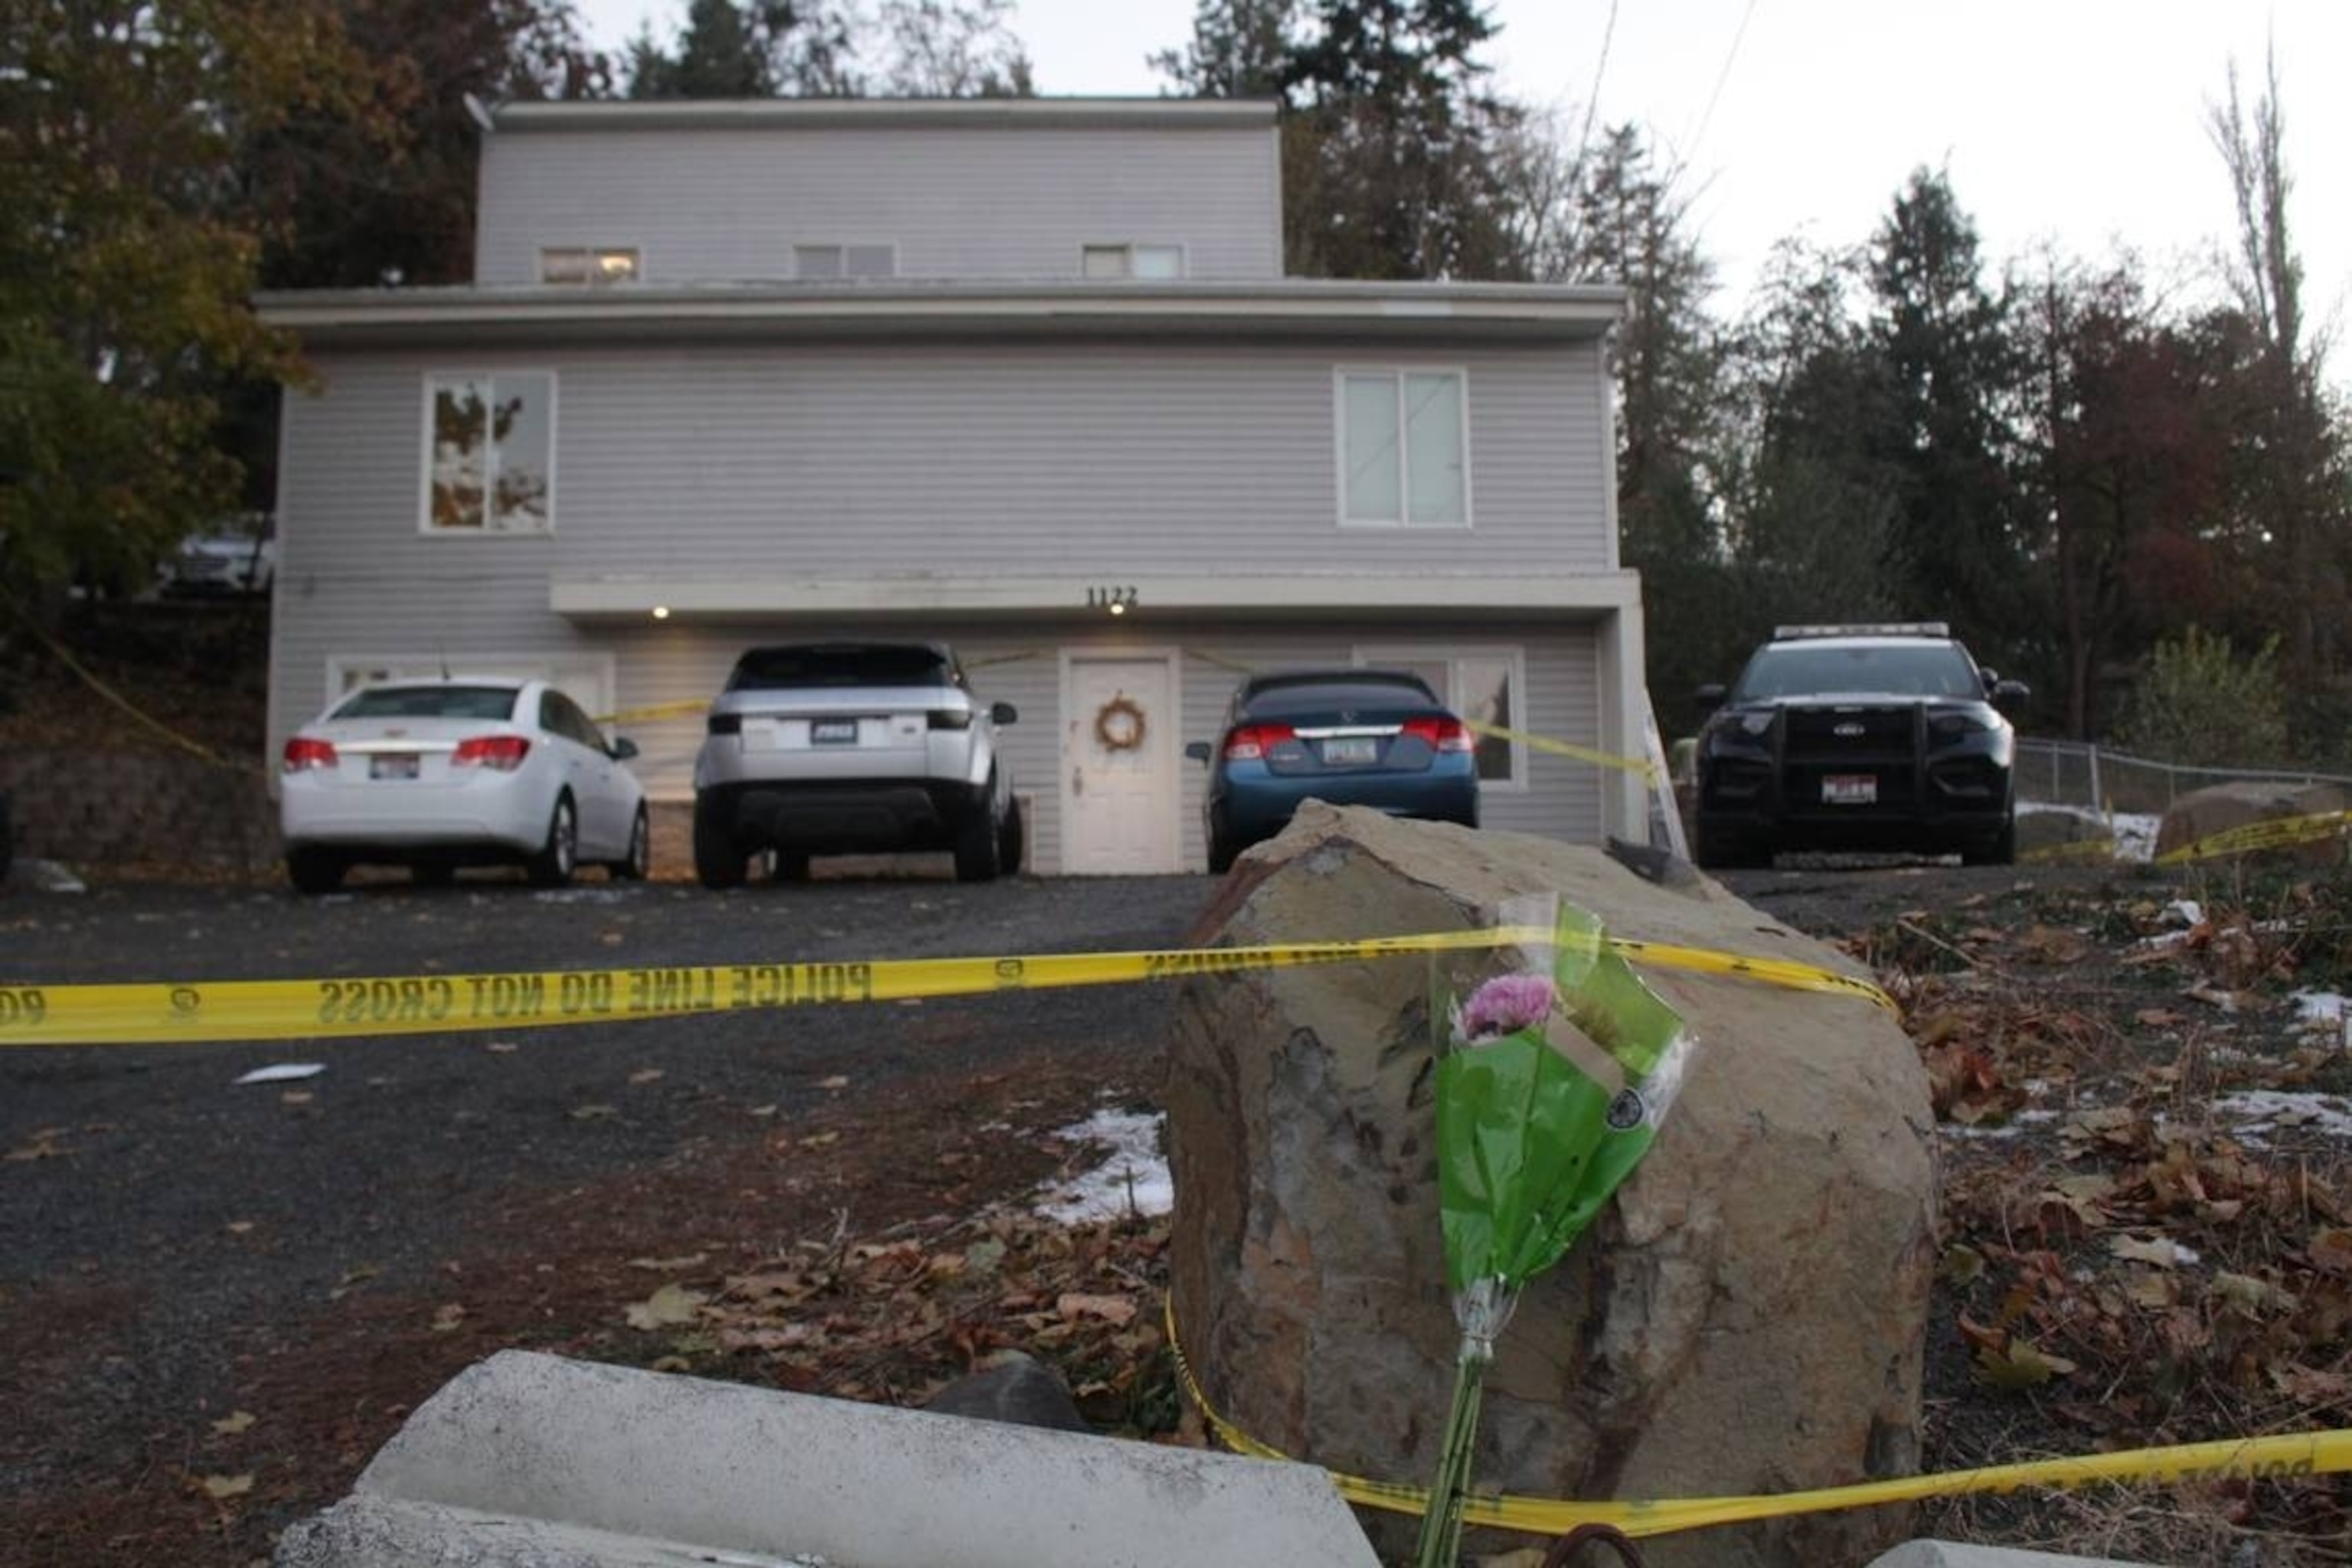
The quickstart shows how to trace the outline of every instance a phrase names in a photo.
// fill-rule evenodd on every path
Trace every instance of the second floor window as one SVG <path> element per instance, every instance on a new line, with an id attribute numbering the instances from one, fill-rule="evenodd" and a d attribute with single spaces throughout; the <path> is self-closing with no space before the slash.
<path id="1" fill-rule="evenodd" d="M 1466 395 L 1463 373 L 1347 369 L 1339 374 L 1339 413 L 1342 524 L 1367 526 L 1461 527 L 1469 525 Z"/>
<path id="2" fill-rule="evenodd" d="M 640 277 L 640 254 L 634 248 L 604 247 L 552 247 L 541 251 L 541 279 L 543 284 L 582 286 L 636 282 Z"/>
<path id="3" fill-rule="evenodd" d="M 1176 245 L 1089 245 L 1083 247 L 1082 276 L 1089 279 L 1122 279 L 1159 280 L 1181 279 L 1183 275 L 1183 250 Z"/>
<path id="4" fill-rule="evenodd" d="M 897 272 L 896 246 L 889 244 L 811 244 L 793 247 L 794 277 L 800 279 L 815 280 L 895 277 Z"/>
<path id="5" fill-rule="evenodd" d="M 423 527 L 426 531 L 478 534 L 546 532 L 551 531 L 555 377 L 548 372 L 429 375 L 427 379 L 427 495 Z"/>

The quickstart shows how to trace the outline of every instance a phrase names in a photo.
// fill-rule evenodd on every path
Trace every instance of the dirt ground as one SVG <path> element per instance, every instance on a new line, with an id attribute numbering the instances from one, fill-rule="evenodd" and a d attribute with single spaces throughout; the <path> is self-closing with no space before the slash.
<path id="1" fill-rule="evenodd" d="M 1066 1229 L 1033 1215 L 1039 1183 L 1089 1165 L 1100 1152 L 1060 1131 L 1105 1109 L 1151 1110 L 1159 1063 L 1149 1006 L 1103 992 L 1072 1007 L 931 1006 L 821 1037 L 722 1037 L 694 1023 L 381 1043 L 314 1081 L 226 1094 L 228 1077 L 289 1052 L 224 1047 L 195 1068 L 141 1052 L 19 1052 L 1 1066 L 0 1262 L 0 1563 L 255 1563 L 288 1521 L 332 1501 L 418 1400 L 491 1349 L 516 1346 L 856 1397 L 914 1404 L 994 1348 L 1017 1344 L 1059 1365 L 1101 1430 L 1194 1442 L 1156 1325 L 1165 1224 L 1131 1216 Z M 2243 1089 L 2326 1098 L 2352 1092 L 2352 1050 L 2294 1024 L 2293 991 L 2347 984 L 2352 900 L 2341 873 L 2185 877 L 2120 868 L 1805 866 L 1730 879 L 1749 900 L 1865 958 L 1899 998 L 1937 1086 L 1945 1187 L 1945 1264 L 1929 1344 L 1927 1468 L 2352 1423 L 2352 1241 L 2347 1135 L 2300 1110 L 2254 1130 L 2214 1108 Z M 239 973 L 384 972 L 398 961 L 563 965 L 557 923 L 588 963 L 656 962 L 665 952 L 851 951 L 879 919 L 918 951 L 967 951 L 982 930 L 1000 951 L 1173 944 L 1213 889 L 1204 879 L 1163 879 L 1116 888 L 826 886 L 713 897 L 661 886 L 553 905 L 490 889 L 367 889 L 289 924 L 276 889 L 102 885 L 79 906 L 0 896 L 0 947 L 12 971 L 36 952 L 57 980 L 139 973 L 198 953 L 231 955 Z M 1923 1511 L 1922 1532 L 2238 1568 L 2345 1561 L 2352 1497 L 2339 1478 L 1940 1504 Z"/>

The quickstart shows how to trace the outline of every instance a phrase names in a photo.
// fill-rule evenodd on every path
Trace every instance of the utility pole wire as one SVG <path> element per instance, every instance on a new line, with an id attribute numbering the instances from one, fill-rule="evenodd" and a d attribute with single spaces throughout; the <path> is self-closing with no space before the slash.
<path id="1" fill-rule="evenodd" d="M 1719 71 L 1685 157 L 1695 162 L 1697 150 L 1704 139 L 1756 9 L 1758 0 L 1748 0 Z"/>
<path id="2" fill-rule="evenodd" d="M 1614 28 L 1618 15 L 1618 0 L 1611 0 L 1601 47 L 1594 69 L 1592 84 L 1588 95 L 1587 110 L 1575 152 L 1573 164 L 1576 184 L 1580 184 L 1582 172 L 1589 152 L 1600 94 L 1613 39 Z"/>

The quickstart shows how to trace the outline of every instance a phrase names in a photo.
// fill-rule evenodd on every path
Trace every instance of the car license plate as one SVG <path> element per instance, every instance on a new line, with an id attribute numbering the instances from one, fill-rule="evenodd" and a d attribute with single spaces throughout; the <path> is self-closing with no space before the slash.
<path id="1" fill-rule="evenodd" d="M 1822 800 L 1827 805 L 1874 805 L 1876 798 L 1876 780 L 1874 775 L 1826 775 L 1822 782 Z"/>
<path id="2" fill-rule="evenodd" d="M 414 753 L 378 753 L 370 758 L 370 778 L 375 780 L 415 780 L 419 775 L 419 756 Z"/>
<path id="3" fill-rule="evenodd" d="M 1363 765 L 1374 763 L 1378 755 L 1378 742 L 1375 737 L 1337 737 L 1326 739 L 1322 743 L 1322 759 L 1327 765 Z"/>
<path id="4" fill-rule="evenodd" d="M 858 738 L 858 722 L 856 719 L 814 720 L 810 727 L 811 743 L 816 745 L 855 745 Z"/>

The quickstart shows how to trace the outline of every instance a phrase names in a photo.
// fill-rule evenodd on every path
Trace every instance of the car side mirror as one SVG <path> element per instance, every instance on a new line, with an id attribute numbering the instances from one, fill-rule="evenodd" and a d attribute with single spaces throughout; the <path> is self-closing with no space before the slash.
<path id="1" fill-rule="evenodd" d="M 1997 710 L 2006 713 L 2021 709 L 2032 697 L 2030 686 L 2021 680 L 2007 679 L 1994 681 L 1991 693 L 1992 701 Z"/>
<path id="2" fill-rule="evenodd" d="M 1990 667 L 1980 667 L 1979 672 L 1983 689 L 1989 694 L 1995 692 L 2000 684 L 2000 679 L 1997 670 Z"/>
<path id="3" fill-rule="evenodd" d="M 1010 725 L 1017 722 L 1018 715 L 1016 708 L 1009 702 L 998 701 L 992 704 L 990 713 L 992 722 L 998 725 Z"/>
<path id="4" fill-rule="evenodd" d="M 626 738 L 616 738 L 612 741 L 608 749 L 609 755 L 615 761 L 626 761 L 640 755 L 640 749 L 635 742 Z"/>
<path id="5" fill-rule="evenodd" d="M 1184 753 L 1187 758 L 1205 764 L 1213 760 L 1213 749 L 1210 743 L 1205 742 L 1194 742 L 1185 744 Z"/>
<path id="6" fill-rule="evenodd" d="M 1707 683 L 1697 687 L 1695 695 L 1695 700 L 1702 711 L 1711 712 L 1722 707 L 1727 695 L 1727 687 L 1720 683 Z"/>

